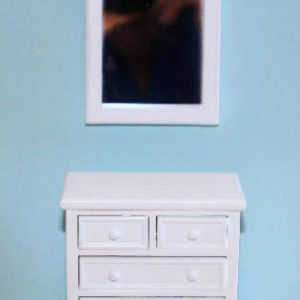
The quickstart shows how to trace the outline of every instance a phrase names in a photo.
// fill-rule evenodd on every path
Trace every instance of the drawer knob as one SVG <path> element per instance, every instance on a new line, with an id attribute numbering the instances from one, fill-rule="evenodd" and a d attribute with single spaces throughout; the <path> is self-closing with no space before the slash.
<path id="1" fill-rule="evenodd" d="M 118 232 L 112 232 L 109 234 L 109 238 L 111 241 L 115 241 L 119 239 L 119 235 Z"/>
<path id="2" fill-rule="evenodd" d="M 109 276 L 110 281 L 116 282 L 117 281 L 120 279 L 120 273 L 116 271 L 112 271 Z"/>
<path id="3" fill-rule="evenodd" d="M 196 231 L 192 231 L 190 232 L 189 232 L 187 236 L 188 240 L 192 241 L 196 241 L 198 238 L 198 232 Z"/>
<path id="4" fill-rule="evenodd" d="M 197 272 L 191 271 L 193 272 L 189 272 L 187 276 L 188 281 L 193 282 L 195 282 L 196 281 L 198 276 Z"/>

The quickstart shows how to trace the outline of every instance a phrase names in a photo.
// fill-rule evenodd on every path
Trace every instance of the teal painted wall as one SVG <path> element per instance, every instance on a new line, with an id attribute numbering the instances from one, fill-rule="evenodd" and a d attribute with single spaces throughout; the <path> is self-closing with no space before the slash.
<path id="1" fill-rule="evenodd" d="M 241 240 L 241 250 L 239 300 L 269 300 L 298 299 L 300 292 L 300 139 L 299 62 L 299 2 L 295 0 L 261 0 L 257 1 L 241 0 L 223 0 L 222 12 L 221 101 L 220 110 L 221 122 L 219 127 L 150 127 L 111 126 L 89 127 L 84 125 L 84 0 L 78 0 L 0 0 L 0 154 L 0 298 L 4 300 L 65 300 L 65 274 L 64 233 L 62 229 L 62 213 L 59 207 L 59 199 L 65 174 L 68 170 L 137 171 L 232 171 L 239 172 L 249 206 L 244 215 L 244 229 Z"/>

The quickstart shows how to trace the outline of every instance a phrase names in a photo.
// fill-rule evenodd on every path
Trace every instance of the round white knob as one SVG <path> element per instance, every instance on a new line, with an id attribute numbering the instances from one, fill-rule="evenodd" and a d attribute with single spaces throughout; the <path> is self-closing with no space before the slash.
<path id="1" fill-rule="evenodd" d="M 112 271 L 109 276 L 110 281 L 116 282 L 117 281 L 118 281 L 120 277 L 120 273 L 116 271 Z"/>
<path id="2" fill-rule="evenodd" d="M 188 240 L 192 241 L 196 241 L 198 238 L 198 232 L 196 231 L 191 231 L 187 236 Z"/>
<path id="3" fill-rule="evenodd" d="M 187 277 L 188 281 L 193 282 L 195 282 L 196 281 L 198 276 L 197 272 L 192 271 L 188 273 Z"/>
<path id="4" fill-rule="evenodd" d="M 111 241 L 115 241 L 119 239 L 119 235 L 118 232 L 112 232 L 109 234 L 109 238 Z"/>

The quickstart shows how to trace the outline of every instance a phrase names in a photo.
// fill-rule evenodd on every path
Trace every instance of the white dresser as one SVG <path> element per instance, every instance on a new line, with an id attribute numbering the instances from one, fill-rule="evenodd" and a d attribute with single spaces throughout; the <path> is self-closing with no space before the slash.
<path id="1" fill-rule="evenodd" d="M 60 206 L 66 211 L 67 282 L 67 300 L 114 300 L 116 296 L 120 300 L 168 300 L 172 299 L 189 300 L 237 300 L 238 264 L 239 253 L 240 213 L 246 205 L 237 174 L 167 173 L 69 173 L 66 179 Z"/>

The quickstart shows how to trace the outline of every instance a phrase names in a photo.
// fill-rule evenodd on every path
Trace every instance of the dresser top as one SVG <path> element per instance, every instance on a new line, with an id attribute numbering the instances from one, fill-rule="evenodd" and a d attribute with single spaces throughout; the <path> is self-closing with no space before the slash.
<path id="1" fill-rule="evenodd" d="M 203 173 L 117 173 L 107 172 L 103 173 L 81 172 L 72 172 L 67 175 L 61 200 L 61 208 L 68 210 L 139 210 L 190 209 L 240 211 L 247 207 L 237 174 Z"/>

